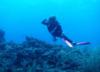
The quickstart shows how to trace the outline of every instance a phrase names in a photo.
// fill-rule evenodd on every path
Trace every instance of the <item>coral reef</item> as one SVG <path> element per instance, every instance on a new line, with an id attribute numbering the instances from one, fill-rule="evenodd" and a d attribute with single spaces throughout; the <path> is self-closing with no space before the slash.
<path id="1" fill-rule="evenodd" d="M 28 35 L 25 40 L 25 41 L 20 44 L 14 43 L 13 41 L 11 42 L 6 43 L 5 45 L 5 49 L 3 51 L 1 47 L 0 50 L 1 48 L 0 53 L 0 72 L 100 72 L 100 65 L 96 66 L 96 68 L 95 66 L 93 63 L 93 58 L 91 54 L 89 53 L 88 46 L 81 47 L 83 48 L 81 50 L 80 47 L 77 47 L 72 49 L 65 47 L 64 47 L 61 45 L 55 45 L 49 44 L 43 41 L 36 39 L 32 37 L 28 37 Z M 100 58 L 97 59 L 99 59 L 98 61 L 94 61 L 96 62 L 95 64 L 98 64 L 99 62 Z M 94 71 L 93 68 L 94 68 L 96 69 Z"/>
<path id="2" fill-rule="evenodd" d="M 1 28 L 0 31 L 0 49 L 4 50 L 5 48 L 5 30 L 4 32 Z"/>

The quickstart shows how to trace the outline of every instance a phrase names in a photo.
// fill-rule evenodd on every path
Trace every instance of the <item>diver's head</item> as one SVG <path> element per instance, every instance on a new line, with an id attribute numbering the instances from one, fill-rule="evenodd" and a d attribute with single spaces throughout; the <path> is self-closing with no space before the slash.
<path id="1" fill-rule="evenodd" d="M 48 18 L 50 19 L 45 19 L 41 22 L 42 24 L 47 26 L 49 24 L 55 21 L 56 21 L 56 17 L 55 16 L 51 16 L 51 17 Z"/>
<path id="2" fill-rule="evenodd" d="M 49 21 L 55 21 L 56 20 L 56 16 L 51 16 L 49 19 Z"/>

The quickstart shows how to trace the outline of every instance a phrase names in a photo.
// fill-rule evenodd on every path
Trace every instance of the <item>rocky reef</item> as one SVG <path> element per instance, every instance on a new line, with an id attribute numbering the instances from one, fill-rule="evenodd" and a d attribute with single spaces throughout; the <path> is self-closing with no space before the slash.
<path id="1" fill-rule="evenodd" d="M 19 44 L 12 41 L 10 42 L 5 42 L 4 40 L 3 48 L 1 45 L 0 50 L 0 72 L 100 72 L 100 57 L 98 58 L 99 60 L 95 60 L 94 56 L 96 55 L 90 53 L 89 50 L 89 46 L 79 47 L 77 47 L 72 49 L 67 47 L 63 47 L 62 45 L 56 45 L 50 44 L 35 38 L 31 37 L 29 37 L 27 36 L 23 42 Z M 98 56 L 100 54 L 99 52 Z"/>

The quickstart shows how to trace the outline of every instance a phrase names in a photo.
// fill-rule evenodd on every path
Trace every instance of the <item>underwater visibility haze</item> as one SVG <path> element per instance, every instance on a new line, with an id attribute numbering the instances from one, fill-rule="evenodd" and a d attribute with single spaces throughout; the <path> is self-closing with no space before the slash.
<path id="1" fill-rule="evenodd" d="M 46 29 L 41 23 L 41 21 L 45 18 L 47 18 L 51 16 L 56 16 L 58 21 L 59 21 L 61 26 L 62 26 L 64 32 L 67 36 L 76 41 L 89 41 L 93 44 L 99 45 L 100 43 L 100 37 L 99 39 L 100 33 L 99 28 L 100 20 L 99 22 L 100 16 L 100 9 L 99 0 L 35 0 L 37 1 L 31 0 L 1 0 L 0 3 L 0 28 L 5 30 L 6 32 L 6 38 L 9 40 L 13 40 L 18 41 L 18 42 L 23 40 L 25 35 L 31 35 L 40 39 L 44 40 L 48 42 L 52 42 L 52 40 L 50 35 Z"/>
<path id="2" fill-rule="evenodd" d="M 0 0 L 0 29 L 4 31 L 5 31 L 5 36 L 5 40 L 9 43 L 3 45 L 1 49 L 4 51 L 2 51 L 0 49 L 1 55 L 0 54 L 0 59 L 3 63 L 0 62 L 0 72 L 27 72 L 100 72 L 100 57 L 98 57 L 100 54 L 100 5 L 100 1 L 98 0 Z M 53 40 L 51 35 L 48 31 L 46 27 L 41 23 L 43 20 L 52 16 L 56 16 L 57 20 L 60 24 L 62 27 L 64 34 L 69 38 L 75 42 L 87 41 L 91 43 L 90 45 L 84 46 L 79 46 L 70 50 L 67 46 L 60 38 L 55 42 Z M 6 61 L 3 60 L 6 58 L 10 59 Z M 12 62 L 9 62 L 11 58 Z M 96 70 L 91 70 L 94 68 Z M 0 36 L 2 38 L 4 38 L 4 37 Z M 6 48 L 4 50 L 2 48 Z M 7 51 L 8 55 L 6 53 Z M 86 68 L 89 67 L 89 69 Z M 28 36 L 30 37 L 25 37 Z M 14 41 L 15 43 L 12 42 Z M 76 61 L 73 60 L 75 59 Z"/>

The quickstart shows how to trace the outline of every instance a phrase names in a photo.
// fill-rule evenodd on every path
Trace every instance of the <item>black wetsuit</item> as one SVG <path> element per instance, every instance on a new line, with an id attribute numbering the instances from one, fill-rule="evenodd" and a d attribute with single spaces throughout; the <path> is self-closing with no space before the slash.
<path id="1" fill-rule="evenodd" d="M 48 30 L 52 35 L 54 38 L 58 37 L 63 38 L 67 40 L 72 43 L 72 40 L 71 40 L 63 34 L 63 33 L 62 29 L 60 25 L 56 20 L 52 21 L 49 20 L 47 26 Z"/>
<path id="2" fill-rule="evenodd" d="M 51 21 L 53 22 L 49 21 L 47 27 L 48 27 L 48 31 L 55 37 L 61 37 L 62 33 L 62 29 L 58 22 L 56 21 Z"/>

